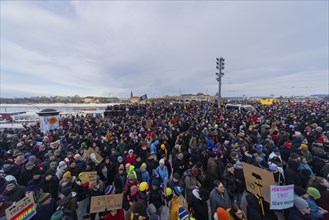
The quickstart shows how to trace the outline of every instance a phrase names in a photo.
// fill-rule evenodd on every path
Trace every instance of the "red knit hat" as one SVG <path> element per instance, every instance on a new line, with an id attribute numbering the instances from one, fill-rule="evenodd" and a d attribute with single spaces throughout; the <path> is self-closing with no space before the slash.
<path id="1" fill-rule="evenodd" d="M 289 148 L 293 145 L 292 144 L 288 142 L 284 142 L 284 144 L 283 145 L 288 148 Z"/>
<path id="2" fill-rule="evenodd" d="M 229 220 L 230 218 L 230 217 L 229 213 L 225 210 L 223 208 L 219 207 L 218 209 L 217 207 L 217 214 L 218 220 Z"/>

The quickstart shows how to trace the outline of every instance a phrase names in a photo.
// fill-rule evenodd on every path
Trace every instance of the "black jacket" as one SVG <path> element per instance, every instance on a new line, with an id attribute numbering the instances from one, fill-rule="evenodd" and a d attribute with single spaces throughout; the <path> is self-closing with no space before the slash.
<path id="1" fill-rule="evenodd" d="M 289 212 L 287 219 L 288 220 L 309 220 L 312 218 L 308 218 L 310 217 L 304 215 L 295 207 L 294 207 L 290 209 Z"/>
<path id="2" fill-rule="evenodd" d="M 198 220 L 207 220 L 209 219 L 208 212 L 208 207 L 207 200 L 202 199 L 199 194 L 198 190 L 193 190 L 192 193 L 191 206 L 193 210 L 193 217 Z"/>
<path id="3" fill-rule="evenodd" d="M 53 176 L 51 180 L 47 181 L 46 181 L 45 177 L 43 177 L 40 183 L 40 189 L 42 189 L 44 193 L 50 193 L 55 200 L 57 200 L 58 191 L 59 185 L 59 181 L 57 177 L 55 176 Z"/>
<path id="4" fill-rule="evenodd" d="M 2 194 L 5 198 L 5 201 L 10 202 L 16 202 L 23 198 L 25 195 L 25 187 L 18 185 L 16 185 L 16 187 L 10 191 L 5 190 Z"/>

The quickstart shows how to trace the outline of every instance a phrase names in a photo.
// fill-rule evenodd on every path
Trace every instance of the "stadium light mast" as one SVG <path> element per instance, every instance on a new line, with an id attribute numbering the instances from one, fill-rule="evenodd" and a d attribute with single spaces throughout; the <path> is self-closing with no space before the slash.
<path id="1" fill-rule="evenodd" d="M 219 84 L 218 91 L 218 108 L 220 109 L 221 93 L 221 80 L 223 75 L 224 77 L 224 73 L 222 73 L 222 71 L 224 68 L 224 63 L 225 59 L 221 57 L 222 58 L 216 58 L 216 68 L 220 71 L 217 73 L 216 71 L 216 76 L 217 76 L 216 80 L 217 80 Z"/>

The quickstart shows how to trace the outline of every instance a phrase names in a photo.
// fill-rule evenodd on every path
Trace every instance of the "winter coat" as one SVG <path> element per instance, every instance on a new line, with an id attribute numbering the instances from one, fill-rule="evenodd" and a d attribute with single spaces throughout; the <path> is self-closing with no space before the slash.
<path id="1" fill-rule="evenodd" d="M 216 211 L 218 207 L 221 207 L 225 209 L 231 208 L 231 201 L 228 194 L 227 190 L 225 189 L 224 193 L 220 193 L 215 187 L 210 193 L 209 198 L 210 199 L 211 215 L 213 215 Z"/>
<path id="2" fill-rule="evenodd" d="M 151 189 L 150 191 L 149 198 L 149 204 L 153 203 L 154 205 L 157 209 L 158 210 L 163 204 L 163 198 L 161 193 L 162 193 L 159 188 L 159 187 L 155 190 Z"/>
<path id="3" fill-rule="evenodd" d="M 174 197 L 171 199 L 169 209 L 170 207 L 170 220 L 177 220 L 178 218 L 178 209 L 181 207 L 183 207 L 185 210 L 187 206 L 186 207 L 186 202 L 185 198 L 181 195 L 179 196 L 174 198 Z"/>
<path id="4" fill-rule="evenodd" d="M 34 168 L 30 170 L 26 170 L 26 169 L 23 165 L 23 167 L 21 171 L 20 175 L 18 179 L 18 184 L 22 185 L 23 186 L 27 186 L 28 182 L 33 178 L 33 173 L 34 173 L 36 169 L 39 169 L 36 167 L 32 167 Z"/>
<path id="5" fill-rule="evenodd" d="M 136 169 L 138 180 L 140 182 L 145 182 L 149 183 L 150 177 L 150 176 L 147 170 L 144 171 L 146 172 L 142 172 L 140 169 Z"/>
<path id="6" fill-rule="evenodd" d="M 77 201 L 79 202 L 83 200 L 87 197 L 88 187 L 83 185 L 84 184 L 78 185 L 75 181 L 73 184 L 73 191 L 77 193 Z"/>
<path id="7" fill-rule="evenodd" d="M 150 147 L 150 153 L 154 152 L 156 156 L 157 154 L 157 146 L 159 143 L 159 141 L 157 140 L 153 142 Z"/>
<path id="8" fill-rule="evenodd" d="M 52 198 L 57 199 L 57 195 L 59 186 L 59 181 L 56 176 L 53 176 L 51 180 L 47 181 L 44 176 L 40 183 L 40 189 L 42 189 L 44 193 L 50 193 L 52 196 Z"/>
<path id="9" fill-rule="evenodd" d="M 311 211 L 310 215 L 312 219 L 316 219 L 324 217 L 323 216 L 323 214 L 319 212 L 318 207 L 318 205 L 317 205 L 312 197 L 313 196 L 309 196 L 306 200 L 311 210 Z"/>
<path id="10" fill-rule="evenodd" d="M 5 210 L 12 205 L 12 202 L 4 202 L 0 207 L 0 219 L 5 216 Z"/>
<path id="11" fill-rule="evenodd" d="M 233 196 L 237 191 L 237 186 L 236 181 L 235 174 L 233 174 L 229 172 L 226 170 L 225 170 L 223 175 L 222 178 L 222 182 L 225 187 L 227 190 L 230 197 L 232 198 Z"/>
<path id="12" fill-rule="evenodd" d="M 246 196 L 247 203 L 247 219 L 258 220 L 263 220 L 263 217 L 261 212 L 261 208 L 258 200 L 254 195 L 250 194 Z"/>
<path id="13" fill-rule="evenodd" d="M 182 176 L 184 172 L 186 169 L 185 170 L 186 166 L 185 168 L 185 162 L 184 160 L 180 160 L 176 157 L 173 161 L 173 173 L 177 173 L 181 176 Z"/>
<path id="14" fill-rule="evenodd" d="M 51 219 L 52 214 L 55 212 L 56 206 L 55 200 L 52 198 L 51 197 L 50 203 L 44 206 L 39 206 L 38 204 L 36 208 L 37 214 L 32 218 L 35 220 L 40 220 Z"/>
<path id="15" fill-rule="evenodd" d="M 68 196 L 63 199 L 59 200 L 58 203 L 59 206 L 62 207 L 64 214 L 66 214 L 70 215 L 73 219 L 74 220 L 78 220 L 76 209 L 78 208 L 77 202 L 77 198 L 72 196 L 72 194 L 71 192 Z"/>
<path id="16" fill-rule="evenodd" d="M 208 214 L 208 206 L 207 201 L 203 201 L 200 196 L 199 194 L 199 190 L 197 189 L 196 189 L 192 191 L 192 195 L 191 206 L 193 210 L 193 217 L 197 219 L 198 220 L 207 220 L 209 219 Z"/>
<path id="17" fill-rule="evenodd" d="M 114 178 L 114 182 L 115 192 L 116 194 L 121 193 L 122 193 L 125 187 L 126 177 L 127 176 L 123 173 L 121 176 L 120 173 L 117 173 Z"/>
<path id="18" fill-rule="evenodd" d="M 192 192 L 193 190 L 198 188 L 198 183 L 200 186 L 200 184 L 197 180 L 197 178 L 193 175 L 191 174 L 185 177 L 186 196 L 186 199 L 189 205 L 191 202 L 192 196 Z"/>
<path id="19" fill-rule="evenodd" d="M 25 187 L 18 185 L 16 185 L 15 188 L 14 188 L 10 191 L 5 190 L 2 194 L 5 198 L 5 201 L 10 202 L 16 202 L 23 198 L 24 196 L 25 198 Z"/>
<path id="20" fill-rule="evenodd" d="M 112 217 L 111 213 L 108 213 L 103 220 L 123 220 L 124 218 L 124 213 L 123 209 L 117 210 L 117 213 L 113 216 Z"/>
<path id="21" fill-rule="evenodd" d="M 289 211 L 288 215 L 287 220 L 310 220 L 311 218 L 302 214 L 296 207 L 292 207 L 294 208 L 289 209 Z"/>
<path id="22" fill-rule="evenodd" d="M 288 166 L 285 171 L 286 183 L 287 185 L 292 184 L 294 184 L 303 187 L 303 184 L 301 179 L 298 173 L 299 163 L 296 161 L 289 160 L 288 165 Z"/>
<path id="23" fill-rule="evenodd" d="M 319 207 L 320 207 L 328 211 L 329 212 L 329 190 L 327 190 L 325 186 L 320 185 L 320 186 L 315 187 L 320 191 L 321 196 L 322 197 L 316 200 L 316 201 Z M 327 213 L 325 214 L 324 215 L 324 220 L 329 220 L 329 213 Z"/>
<path id="24" fill-rule="evenodd" d="M 162 183 L 167 179 L 168 181 L 168 170 L 166 166 L 163 166 L 162 169 L 159 165 L 156 169 L 156 170 L 159 174 L 161 178 L 160 184 L 161 183 Z"/>
<path id="25" fill-rule="evenodd" d="M 126 163 L 131 163 L 129 164 L 134 165 L 136 161 L 136 155 L 134 154 L 133 153 L 131 157 L 129 154 L 126 156 Z"/>
<path id="26" fill-rule="evenodd" d="M 157 167 L 157 163 L 152 159 L 147 159 L 145 162 L 147 166 L 147 170 L 149 173 L 150 174 L 152 173 L 153 169 L 156 169 Z"/>
<path id="27" fill-rule="evenodd" d="M 209 158 L 207 162 L 207 172 L 206 170 L 208 180 L 211 181 L 215 181 L 213 180 L 219 179 L 219 175 L 218 166 L 216 162 L 217 161 L 215 161 L 211 158 Z"/>

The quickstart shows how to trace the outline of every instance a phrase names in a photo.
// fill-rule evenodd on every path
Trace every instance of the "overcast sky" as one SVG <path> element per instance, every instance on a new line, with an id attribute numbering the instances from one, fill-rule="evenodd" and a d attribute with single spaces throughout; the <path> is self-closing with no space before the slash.
<path id="1" fill-rule="evenodd" d="M 215 95 L 218 90 L 218 83 L 216 79 L 216 57 L 225 57 L 224 76 L 222 80 L 222 96 L 280 96 L 320 94 L 328 94 L 328 28 L 328 1 L 204 1 L 74 1 L 1 1 L 1 97 L 55 96 L 92 95 L 118 97 L 129 97 L 131 90 L 137 97 L 147 93 L 149 97 L 200 92 Z"/>

